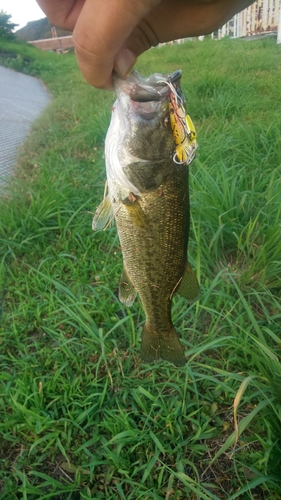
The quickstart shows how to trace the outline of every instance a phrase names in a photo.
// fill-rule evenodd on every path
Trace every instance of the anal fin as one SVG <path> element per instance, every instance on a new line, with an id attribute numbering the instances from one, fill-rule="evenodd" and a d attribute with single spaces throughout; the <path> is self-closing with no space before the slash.
<path id="1" fill-rule="evenodd" d="M 129 307 L 132 305 L 136 297 L 137 293 L 132 282 L 126 269 L 124 265 L 119 285 L 119 298 L 120 302 L 121 302 Z"/>
<path id="2" fill-rule="evenodd" d="M 176 291 L 176 292 L 187 300 L 189 301 L 193 301 L 197 299 L 199 295 L 200 289 L 198 281 L 194 272 L 191 268 L 189 263 L 187 262 L 185 270 L 181 281 Z"/>

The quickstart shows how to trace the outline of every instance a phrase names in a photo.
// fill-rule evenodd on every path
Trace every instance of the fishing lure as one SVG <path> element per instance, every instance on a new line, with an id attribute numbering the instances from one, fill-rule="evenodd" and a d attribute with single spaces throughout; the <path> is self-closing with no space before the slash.
<path id="1" fill-rule="evenodd" d="M 189 165 L 194 159 L 198 145 L 196 139 L 196 132 L 195 127 L 190 116 L 185 114 L 185 108 L 183 100 L 172 83 L 168 83 L 170 90 L 170 98 L 169 109 L 170 121 L 176 148 L 173 157 L 173 161 L 177 164 L 182 164 Z"/>

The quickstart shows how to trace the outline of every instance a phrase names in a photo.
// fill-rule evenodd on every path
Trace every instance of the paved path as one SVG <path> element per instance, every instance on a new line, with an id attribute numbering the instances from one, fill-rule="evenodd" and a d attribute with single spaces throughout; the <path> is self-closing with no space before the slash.
<path id="1" fill-rule="evenodd" d="M 49 102 L 51 97 L 42 83 L 36 78 L 19 73 L 7 68 L 0 66 L 0 184 L 7 180 L 16 162 L 18 146 L 23 142 L 29 131 L 33 122 Z"/>

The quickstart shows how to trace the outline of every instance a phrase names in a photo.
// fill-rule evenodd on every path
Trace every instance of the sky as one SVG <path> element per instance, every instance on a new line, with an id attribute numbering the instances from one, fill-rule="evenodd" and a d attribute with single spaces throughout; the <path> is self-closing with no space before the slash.
<path id="1" fill-rule="evenodd" d="M 36 2 L 36 0 L 0 0 L 0 11 L 2 10 L 12 15 L 10 21 L 19 24 L 19 26 L 15 28 L 18 29 L 26 25 L 30 21 L 37 20 L 45 17 L 45 15 L 40 8 Z"/>

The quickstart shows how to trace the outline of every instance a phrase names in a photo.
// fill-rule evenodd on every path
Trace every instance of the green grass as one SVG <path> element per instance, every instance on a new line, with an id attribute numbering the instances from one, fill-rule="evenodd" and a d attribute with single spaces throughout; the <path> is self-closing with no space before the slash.
<path id="1" fill-rule="evenodd" d="M 0 53 L 19 53 L 17 58 L 3 56 L 0 62 L 43 78 L 54 96 L 52 103 L 35 125 L 20 154 L 15 177 L 2 193 L 0 227 L 0 290 L 8 269 L 6 293 L 0 328 L 0 461 L 0 498 L 6 500 L 153 499 L 157 500 L 202 499 L 281 499 L 280 469 L 281 379 L 280 353 L 281 295 L 281 73 L 280 62 L 281 48 L 271 40 L 249 42 L 225 40 L 218 42 L 210 40 L 153 49 L 139 59 L 137 68 L 146 75 L 156 71 L 169 72 L 181 67 L 188 110 L 197 127 L 200 152 L 190 170 L 192 226 L 189 248 L 190 260 L 201 282 L 201 296 L 198 302 L 188 306 L 181 297 L 174 301 L 173 319 L 185 346 L 188 364 L 179 369 L 163 361 L 152 366 L 141 363 L 139 356 L 140 339 L 144 316 L 138 301 L 130 310 L 118 302 L 116 291 L 122 265 L 121 253 L 115 227 L 96 232 L 91 231 L 92 215 L 103 196 L 105 176 L 103 142 L 109 121 L 113 94 L 92 89 L 80 75 L 73 55 L 45 54 L 21 44 L 0 45 Z"/>

